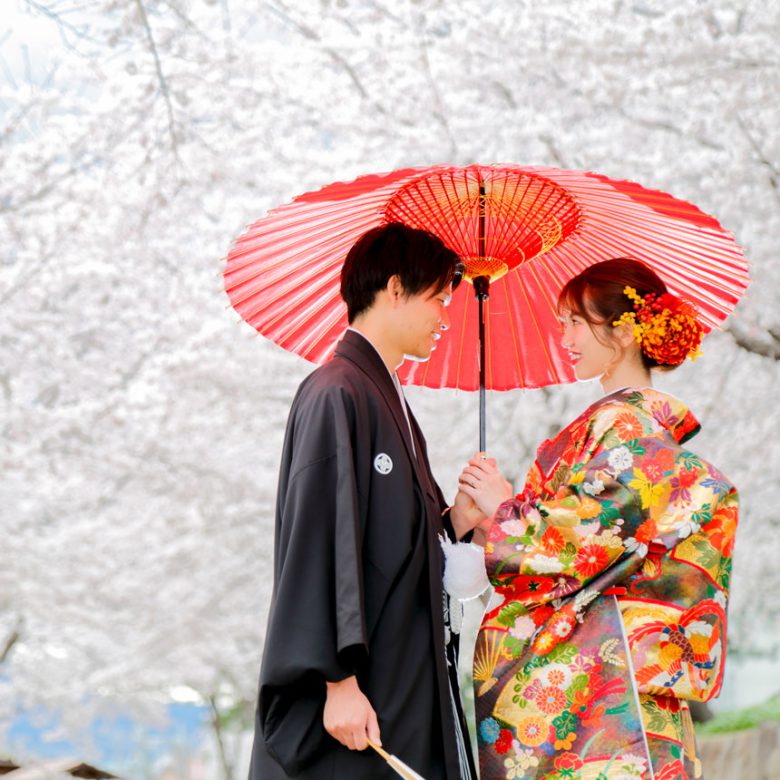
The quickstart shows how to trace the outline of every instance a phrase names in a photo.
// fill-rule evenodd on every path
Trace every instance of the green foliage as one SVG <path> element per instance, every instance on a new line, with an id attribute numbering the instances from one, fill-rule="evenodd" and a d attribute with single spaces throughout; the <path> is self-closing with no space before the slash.
<path id="1" fill-rule="evenodd" d="M 254 718 L 255 702 L 241 700 L 231 705 L 220 708 L 217 714 L 219 725 L 222 730 L 241 731 L 248 729 L 254 724 Z"/>
<path id="2" fill-rule="evenodd" d="M 780 696 L 776 696 L 761 704 L 730 712 L 720 713 L 711 720 L 703 724 L 697 724 L 697 734 L 704 735 L 735 732 L 754 728 L 765 722 L 775 722 L 780 723 Z"/>
<path id="3" fill-rule="evenodd" d="M 521 536 L 507 536 L 505 540 L 505 544 L 511 544 L 515 545 L 519 544 L 524 546 L 531 545 L 534 539 L 535 528 L 534 525 L 529 525 L 526 531 L 526 533 Z"/>
<path id="4" fill-rule="evenodd" d="M 719 570 L 717 579 L 722 588 L 728 591 L 732 567 L 732 559 L 730 558 L 723 559 Z"/>
<path id="5" fill-rule="evenodd" d="M 641 456 L 645 455 L 647 451 L 646 447 L 640 445 L 637 440 L 633 440 L 625 445 L 633 455 L 637 456 Z"/>
<path id="6" fill-rule="evenodd" d="M 700 510 L 693 512 L 691 516 L 692 520 L 702 526 L 706 525 L 712 518 L 712 509 L 710 503 L 704 503 Z"/>
<path id="7" fill-rule="evenodd" d="M 565 739 L 571 732 L 576 732 L 578 724 L 578 719 L 573 713 L 566 711 L 552 720 L 552 724 L 555 728 L 558 739 Z"/>
<path id="8" fill-rule="evenodd" d="M 694 468 L 699 469 L 703 469 L 703 464 L 699 456 L 685 450 L 682 455 L 678 460 L 686 469 Z"/>
<path id="9" fill-rule="evenodd" d="M 693 545 L 699 554 L 697 563 L 707 568 L 713 567 L 719 562 L 720 554 L 706 539 L 698 539 L 693 542 Z"/>
<path id="10" fill-rule="evenodd" d="M 571 644 L 559 644 L 547 655 L 548 663 L 554 663 L 571 664 L 577 652 L 577 647 Z"/>
<path id="11" fill-rule="evenodd" d="M 644 409 L 645 400 L 643 395 L 640 391 L 636 391 L 629 394 L 626 398 L 626 402 L 631 405 L 636 406 L 637 408 Z"/>
<path id="12" fill-rule="evenodd" d="M 589 678 L 587 674 L 580 674 L 575 676 L 568 688 L 566 690 L 566 694 L 569 699 L 573 701 L 575 692 L 587 688 Z"/>
<path id="13" fill-rule="evenodd" d="M 651 731 L 662 733 L 666 724 L 666 720 L 660 707 L 653 701 L 648 701 L 644 712 L 649 713 L 650 717 L 646 727 Z"/>
<path id="14" fill-rule="evenodd" d="M 519 658 L 523 653 L 529 644 L 528 640 L 521 640 L 508 634 L 504 640 L 504 647 L 511 655 L 513 659 Z"/>
<path id="15" fill-rule="evenodd" d="M 606 449 L 611 449 L 621 445 L 622 443 L 620 438 L 615 429 L 611 429 L 605 433 L 602 442 L 602 446 Z"/>
<path id="16" fill-rule="evenodd" d="M 602 510 L 599 515 L 599 521 L 603 528 L 611 528 L 615 525 L 615 521 L 620 518 L 621 514 L 619 509 L 612 500 L 607 500 L 602 503 Z"/>
<path id="17" fill-rule="evenodd" d="M 497 618 L 498 622 L 509 627 L 514 626 L 517 617 L 521 615 L 527 614 L 528 611 L 522 603 L 518 602 L 511 602 L 505 606 L 502 607 Z"/>
<path id="18" fill-rule="evenodd" d="M 577 549 L 575 545 L 570 542 L 567 542 L 557 558 L 567 567 L 572 563 L 577 553 Z"/>

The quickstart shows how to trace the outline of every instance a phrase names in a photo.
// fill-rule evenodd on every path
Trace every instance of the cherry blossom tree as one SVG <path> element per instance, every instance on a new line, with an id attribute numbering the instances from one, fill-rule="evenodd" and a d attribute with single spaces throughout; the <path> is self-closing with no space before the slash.
<path id="1" fill-rule="evenodd" d="M 45 47 L 9 28 L 1 32 L 0 293 L 1 506 L 4 558 L 0 573 L 0 728 L 8 725 L 19 707 L 60 710 L 62 733 L 79 736 L 91 716 L 122 711 L 160 719 L 166 702 L 185 691 L 214 710 L 225 778 L 238 775 L 226 712 L 239 724 L 251 718 L 271 581 L 273 504 L 283 427 L 295 387 L 312 367 L 259 338 L 228 308 L 220 277 L 223 256 L 244 225 L 298 193 L 335 180 L 408 165 L 505 161 L 585 168 L 636 180 L 694 202 L 734 231 L 752 263 L 753 286 L 724 331 L 707 338 L 703 359 L 662 378 L 658 385 L 687 400 L 705 427 L 694 448 L 717 463 L 740 487 L 744 501 L 733 583 L 731 650 L 769 650 L 780 612 L 772 594 L 780 585 L 774 542 L 780 493 L 777 394 L 780 327 L 775 300 L 780 283 L 774 236 L 780 232 L 780 144 L 777 108 L 779 8 L 752 0 L 684 0 L 671 6 L 616 0 L 538 3 L 504 0 L 479 7 L 450 0 L 268 0 L 262 4 L 232 0 L 21 0 L 17 20 L 48 30 Z M 490 396 L 488 446 L 514 480 L 521 480 L 536 446 L 596 396 L 594 387 L 579 385 Z M 410 388 L 408 395 L 428 435 L 435 472 L 451 497 L 462 462 L 476 449 L 476 399 L 470 395 Z"/>

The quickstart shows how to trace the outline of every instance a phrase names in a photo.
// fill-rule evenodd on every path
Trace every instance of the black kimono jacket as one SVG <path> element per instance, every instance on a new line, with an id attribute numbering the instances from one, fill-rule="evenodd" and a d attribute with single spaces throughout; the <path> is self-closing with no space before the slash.
<path id="1" fill-rule="evenodd" d="M 468 780 L 476 776 L 457 688 L 456 649 L 448 639 L 442 583 L 443 558 L 438 535 L 453 534 L 442 495 L 432 476 L 422 435 L 410 411 L 416 458 L 400 399 L 387 368 L 371 344 L 357 332 L 347 330 L 331 361 L 313 372 L 300 386 L 290 412 L 281 464 L 276 515 L 274 588 L 261 673 L 250 780 L 279 780 L 288 777 L 346 780 L 398 779 L 373 750 L 350 751 L 325 732 L 322 722 L 327 680 L 336 681 L 356 673 L 360 687 L 377 712 L 384 747 L 429 780 Z"/>

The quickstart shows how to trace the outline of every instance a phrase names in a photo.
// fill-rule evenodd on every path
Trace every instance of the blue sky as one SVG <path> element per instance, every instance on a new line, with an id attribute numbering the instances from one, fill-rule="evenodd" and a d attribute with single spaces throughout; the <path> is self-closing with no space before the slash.
<path id="1" fill-rule="evenodd" d="M 138 778 L 147 777 L 153 765 L 166 754 L 190 755 L 209 737 L 208 709 L 190 704 L 170 704 L 167 709 L 169 720 L 165 727 L 154 727 L 127 716 L 94 719 L 87 729 L 88 738 L 98 752 L 89 756 L 73 742 L 53 739 L 46 737 L 58 726 L 60 715 L 41 711 L 19 713 L 7 734 L 8 740 L 3 749 L 13 758 L 32 755 L 42 758 L 75 756 L 127 777 Z"/>

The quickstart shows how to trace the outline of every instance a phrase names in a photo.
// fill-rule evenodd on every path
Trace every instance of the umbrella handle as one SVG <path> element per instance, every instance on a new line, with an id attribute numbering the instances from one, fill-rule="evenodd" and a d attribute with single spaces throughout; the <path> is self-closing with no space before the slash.
<path id="1" fill-rule="evenodd" d="M 489 292 L 490 278 L 486 276 L 477 276 L 472 281 L 478 303 L 479 336 L 479 452 L 486 452 L 486 410 L 485 377 L 486 349 L 485 338 L 485 319 L 484 302 L 489 299 Z"/>

